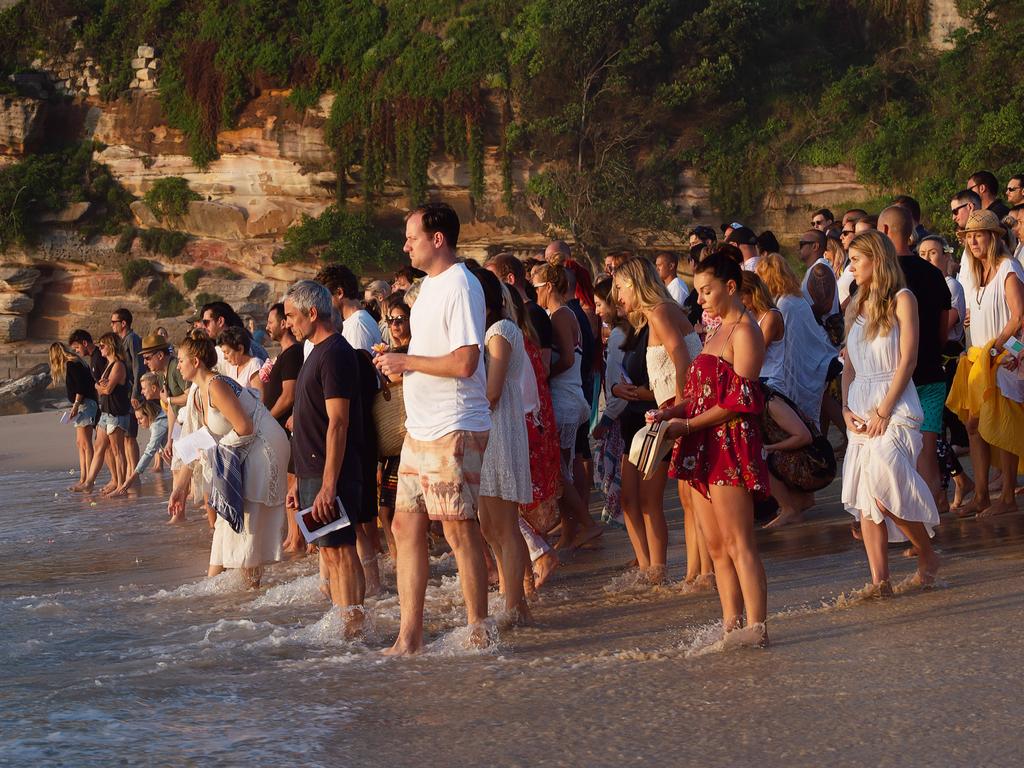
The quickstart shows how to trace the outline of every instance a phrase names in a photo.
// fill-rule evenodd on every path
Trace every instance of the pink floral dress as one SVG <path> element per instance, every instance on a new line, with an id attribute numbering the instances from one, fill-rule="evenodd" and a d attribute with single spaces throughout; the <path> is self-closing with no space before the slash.
<path id="1" fill-rule="evenodd" d="M 702 353 L 695 358 L 689 369 L 684 395 L 687 402 L 686 417 L 691 418 L 717 405 L 737 414 L 727 421 L 677 440 L 670 465 L 670 476 L 686 481 L 706 498 L 710 498 L 710 485 L 745 487 L 758 501 L 769 497 L 769 476 L 759 417 L 764 408 L 763 395 L 758 381 L 747 379 L 736 374 L 731 365 L 716 355 Z"/>

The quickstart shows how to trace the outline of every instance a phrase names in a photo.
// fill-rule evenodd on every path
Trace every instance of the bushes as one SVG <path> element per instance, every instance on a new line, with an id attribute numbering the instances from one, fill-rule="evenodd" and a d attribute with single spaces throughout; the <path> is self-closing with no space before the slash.
<path id="1" fill-rule="evenodd" d="M 174 176 L 157 179 L 149 190 L 144 194 L 144 200 L 156 216 L 165 219 L 176 219 L 185 215 L 188 211 L 188 202 L 202 200 L 201 196 L 190 189 L 186 179 Z"/>
<path id="2" fill-rule="evenodd" d="M 167 317 L 181 315 L 189 308 L 189 303 L 182 295 L 170 282 L 163 281 L 149 297 L 148 303 L 149 307 L 156 311 L 157 317 Z"/>
<path id="3" fill-rule="evenodd" d="M 212 277 L 234 281 L 235 280 L 241 279 L 241 275 L 230 268 L 225 266 L 218 266 L 212 271 Z"/>
<path id="4" fill-rule="evenodd" d="M 191 291 L 195 290 L 201 277 L 203 276 L 204 272 L 201 268 L 196 267 L 188 270 L 183 274 L 183 282 L 186 290 Z"/>
<path id="5" fill-rule="evenodd" d="M 276 263 L 307 261 L 317 258 L 327 263 L 341 263 L 356 272 L 368 263 L 383 265 L 394 259 L 400 251 L 400 244 L 375 225 L 365 212 L 351 213 L 335 205 L 327 208 L 316 219 L 304 214 L 300 224 L 290 227 L 285 234 L 285 246 L 273 257 Z"/>
<path id="6" fill-rule="evenodd" d="M 197 310 L 206 304 L 214 302 L 223 301 L 223 297 L 215 293 L 203 291 L 197 294 L 193 298 L 193 305 Z"/>
<path id="7" fill-rule="evenodd" d="M 176 257 L 187 244 L 189 237 L 186 233 L 158 228 L 139 230 L 139 235 L 143 248 L 149 252 L 163 255 L 170 258 Z"/>
<path id="8" fill-rule="evenodd" d="M 156 270 L 150 261 L 143 259 L 134 259 L 127 262 L 121 266 L 120 270 L 125 290 L 130 290 L 141 278 L 150 276 L 156 274 Z"/>
<path id="9" fill-rule="evenodd" d="M 135 227 L 131 225 L 125 225 L 115 245 L 115 252 L 122 254 L 129 253 L 137 235 L 137 231 Z"/>

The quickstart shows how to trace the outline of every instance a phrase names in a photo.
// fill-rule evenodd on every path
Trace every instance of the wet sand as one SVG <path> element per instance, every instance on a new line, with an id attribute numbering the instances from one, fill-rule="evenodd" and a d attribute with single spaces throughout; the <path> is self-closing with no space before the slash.
<path id="1" fill-rule="evenodd" d="M 0 447 L 0 553 L 10 565 L 0 579 L 5 678 L 0 684 L 0 719 L 16 726 L 0 738 L 0 764 L 266 765 L 286 760 L 302 765 L 381 766 L 700 764 L 709 766 L 916 765 L 1015 764 L 1024 699 L 1020 696 L 1024 577 L 1024 514 L 987 521 L 944 517 L 936 540 L 944 565 L 938 589 L 906 589 L 889 601 L 858 600 L 855 593 L 868 579 L 866 558 L 838 504 L 838 483 L 823 491 L 806 523 L 758 535 L 768 573 L 771 649 L 717 649 L 719 604 L 714 594 L 686 594 L 677 587 L 635 589 L 621 576 L 631 553 L 624 532 L 608 530 L 601 550 L 576 554 L 560 568 L 533 607 L 536 626 L 500 633 L 495 649 L 480 654 L 460 650 L 461 600 L 449 561 L 436 562 L 427 601 L 428 653 L 416 659 L 383 659 L 375 652 L 394 641 L 399 610 L 393 590 L 369 606 L 375 629 L 364 644 L 338 641 L 336 617 L 316 594 L 314 567 L 308 559 L 275 566 L 260 593 L 245 592 L 227 576 L 211 583 L 202 579 L 210 539 L 197 512 L 186 527 L 163 527 L 162 498 L 168 483 L 148 478 L 140 498 L 96 505 L 57 490 L 75 460 L 71 437 L 49 414 L 0 418 L 0 446 L 26 446 L 17 463 Z M 669 575 L 676 582 L 683 572 L 682 528 L 677 498 L 671 492 Z M 66 525 L 39 540 L 25 521 L 52 498 Z M 894 583 L 913 573 L 914 563 L 892 548 Z"/>

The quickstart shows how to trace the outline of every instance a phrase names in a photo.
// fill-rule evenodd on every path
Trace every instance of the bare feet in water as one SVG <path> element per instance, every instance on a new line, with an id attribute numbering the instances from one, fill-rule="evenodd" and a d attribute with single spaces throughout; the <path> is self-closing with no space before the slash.
<path id="1" fill-rule="evenodd" d="M 772 520 L 763 526 L 764 529 L 770 529 L 779 528 L 794 523 L 803 522 L 803 512 L 788 510 L 782 511 Z"/>
<path id="2" fill-rule="evenodd" d="M 604 529 L 601 525 L 593 524 L 577 534 L 571 543 L 569 548 L 581 548 L 590 549 L 598 547 L 597 540 L 604 534 Z"/>
<path id="3" fill-rule="evenodd" d="M 1017 507 L 1015 501 L 1005 501 L 1001 499 L 982 510 L 978 511 L 977 517 L 982 518 L 989 518 L 1012 512 L 1017 512 Z"/>
<path id="4" fill-rule="evenodd" d="M 548 551 L 534 562 L 532 570 L 533 572 L 535 590 L 539 590 L 558 567 L 559 563 L 557 555 L 552 551 Z"/>
<path id="5" fill-rule="evenodd" d="M 80 493 L 87 493 L 92 491 L 95 486 L 91 483 L 86 483 L 82 482 L 71 486 L 69 486 L 68 490 L 73 492 Z"/>

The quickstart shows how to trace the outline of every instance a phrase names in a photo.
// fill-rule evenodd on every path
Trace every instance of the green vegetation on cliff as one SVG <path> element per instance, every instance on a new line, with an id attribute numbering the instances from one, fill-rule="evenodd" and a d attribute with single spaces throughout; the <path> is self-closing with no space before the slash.
<path id="1" fill-rule="evenodd" d="M 93 142 L 84 142 L 61 150 L 28 156 L 16 163 L 0 169 L 0 246 L 32 243 L 41 228 L 40 218 L 60 211 L 72 202 L 90 202 L 90 210 L 78 224 L 86 235 L 117 233 L 121 225 L 130 218 L 129 204 L 133 198 L 111 175 L 106 167 L 92 160 Z"/>
<path id="2" fill-rule="evenodd" d="M 188 202 L 202 200 L 201 196 L 190 189 L 187 180 L 181 177 L 169 176 L 157 179 L 149 190 L 144 194 L 144 200 L 155 215 L 164 219 L 175 219 L 184 216 L 188 211 Z"/>
<path id="3" fill-rule="evenodd" d="M 300 224 L 289 228 L 285 235 L 285 245 L 275 256 L 275 261 L 281 263 L 309 261 L 318 258 L 325 263 L 341 263 L 356 271 L 368 264 L 383 265 L 391 262 L 400 251 L 401 244 L 378 228 L 365 212 L 349 212 L 336 205 L 327 208 L 322 214 L 315 218 L 304 214 Z"/>
<path id="4" fill-rule="evenodd" d="M 0 71 L 22 66 L 41 49 L 82 41 L 112 79 L 107 93 L 113 97 L 127 86 L 135 45 L 152 43 L 161 57 L 160 94 L 169 123 L 185 131 L 197 166 L 216 158 L 218 130 L 233 124 L 245 103 L 267 87 L 291 88 L 295 106 L 309 106 L 325 91 L 335 95 L 325 132 L 337 163 L 340 199 L 353 179 L 369 203 L 384 191 L 386 178 L 407 184 L 414 203 L 426 197 L 428 160 L 439 153 L 468 160 L 471 192 L 479 210 L 484 200 L 484 145 L 497 146 L 506 206 L 520 205 L 524 196 L 545 206 L 549 221 L 571 230 L 583 243 L 602 244 L 635 227 L 683 225 L 692 212 L 666 207 L 681 170 L 692 167 L 708 175 L 714 205 L 726 217 L 755 213 L 765 194 L 798 164 L 851 163 L 862 180 L 880 191 L 910 190 L 936 218 L 947 196 L 973 171 L 986 166 L 1004 177 L 1016 164 L 1024 133 L 1024 71 L 1015 64 L 1024 29 L 1024 6 L 1016 0 L 958 0 L 971 31 L 958 31 L 952 51 L 935 52 L 922 39 L 929 2 L 922 0 L 311 0 L 27 0 L 0 15 Z M 525 190 L 513 188 L 513 160 L 540 162 L 546 170 Z"/>

